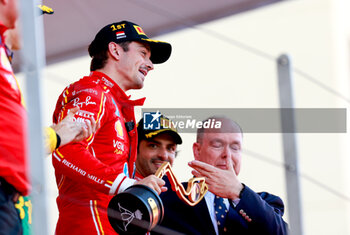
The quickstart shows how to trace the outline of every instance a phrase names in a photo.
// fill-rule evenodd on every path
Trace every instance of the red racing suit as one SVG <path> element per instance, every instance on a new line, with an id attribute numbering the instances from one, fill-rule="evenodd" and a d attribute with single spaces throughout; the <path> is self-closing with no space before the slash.
<path id="1" fill-rule="evenodd" d="M 7 28 L 0 22 L 0 177 L 4 178 L 11 185 L 19 192 L 23 195 L 27 195 L 30 189 L 27 159 L 27 114 L 22 102 L 22 98 L 21 93 L 10 63 L 7 57 L 3 34 Z"/>
<path id="2" fill-rule="evenodd" d="M 135 122 L 134 111 L 134 106 L 143 104 L 145 98 L 137 100 L 131 100 L 113 80 L 103 73 L 94 71 L 91 74 L 68 86 L 62 93 L 57 102 L 53 117 L 54 124 L 60 122 L 67 114 L 67 110 L 79 105 L 80 109 L 75 115 L 76 122 L 83 122 L 92 116 L 101 124 L 96 133 L 83 141 L 69 144 L 61 147 L 54 151 L 52 159 L 59 193 L 57 200 L 59 215 L 56 231 L 56 235 L 77 234 L 116 234 L 109 223 L 106 210 L 109 202 L 113 195 L 123 191 L 134 183 L 133 175 L 135 170 L 135 163 L 137 155 L 137 131 Z"/>

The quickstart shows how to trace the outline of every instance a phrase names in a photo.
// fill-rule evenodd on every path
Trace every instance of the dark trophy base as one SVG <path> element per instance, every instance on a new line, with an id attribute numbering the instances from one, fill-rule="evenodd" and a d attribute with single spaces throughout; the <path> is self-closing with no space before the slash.
<path id="1" fill-rule="evenodd" d="M 130 187 L 123 192 L 113 197 L 108 206 L 107 210 L 109 221 L 114 230 L 119 234 L 144 234 L 154 228 L 159 223 L 163 220 L 164 212 L 163 204 L 157 193 L 152 189 L 144 185 L 138 184 Z"/>

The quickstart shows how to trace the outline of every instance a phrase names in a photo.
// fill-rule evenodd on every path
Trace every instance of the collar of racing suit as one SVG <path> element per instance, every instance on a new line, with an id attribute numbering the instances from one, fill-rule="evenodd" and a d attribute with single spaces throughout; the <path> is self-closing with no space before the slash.
<path id="1" fill-rule="evenodd" d="M 135 172 L 135 177 L 134 178 L 138 181 L 144 179 L 144 178 L 137 170 L 137 168 Z"/>
<path id="2" fill-rule="evenodd" d="M 4 33 L 7 29 L 8 28 L 4 25 L 2 24 L 4 23 L 0 22 L 0 43 L 5 43 L 4 40 L 4 36 L 3 35 Z"/>

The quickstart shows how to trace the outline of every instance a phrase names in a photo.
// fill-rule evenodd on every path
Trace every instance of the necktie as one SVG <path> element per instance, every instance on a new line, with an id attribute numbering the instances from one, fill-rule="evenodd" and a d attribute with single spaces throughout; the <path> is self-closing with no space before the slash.
<path id="1" fill-rule="evenodd" d="M 224 234 L 226 231 L 225 222 L 226 216 L 228 211 L 224 203 L 223 198 L 216 196 L 215 195 L 214 203 L 214 207 L 217 220 L 218 230 L 219 230 L 219 234 Z"/>

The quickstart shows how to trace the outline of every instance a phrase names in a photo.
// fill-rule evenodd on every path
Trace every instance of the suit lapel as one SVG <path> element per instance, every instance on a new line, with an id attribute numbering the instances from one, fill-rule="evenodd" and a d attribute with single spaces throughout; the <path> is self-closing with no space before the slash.
<path id="1" fill-rule="evenodd" d="M 197 209 L 195 210 L 194 210 L 196 214 L 196 220 L 198 220 L 198 222 L 204 230 L 205 234 L 215 234 L 215 230 L 213 226 L 213 225 L 209 212 L 205 199 L 204 198 L 196 205 Z"/>

